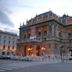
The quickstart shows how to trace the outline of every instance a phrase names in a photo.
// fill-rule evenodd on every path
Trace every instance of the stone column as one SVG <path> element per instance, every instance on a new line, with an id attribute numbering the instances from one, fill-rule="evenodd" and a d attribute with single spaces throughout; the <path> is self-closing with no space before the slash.
<path id="1" fill-rule="evenodd" d="M 33 56 L 36 56 L 36 45 L 33 45 Z"/>
<path id="2" fill-rule="evenodd" d="M 47 30 L 47 34 L 50 39 L 52 36 L 52 25 L 49 25 L 48 29 Z"/>
<path id="3" fill-rule="evenodd" d="M 43 26 L 42 28 L 41 39 L 43 42 Z"/>
<path id="4" fill-rule="evenodd" d="M 51 56 L 54 56 L 55 55 L 54 50 L 55 52 L 55 44 L 52 40 L 51 45 Z"/>
<path id="5" fill-rule="evenodd" d="M 54 25 L 52 25 L 52 37 L 54 37 L 55 29 L 54 30 Z"/>
<path id="6" fill-rule="evenodd" d="M 47 26 L 47 38 L 49 35 L 49 26 Z"/>

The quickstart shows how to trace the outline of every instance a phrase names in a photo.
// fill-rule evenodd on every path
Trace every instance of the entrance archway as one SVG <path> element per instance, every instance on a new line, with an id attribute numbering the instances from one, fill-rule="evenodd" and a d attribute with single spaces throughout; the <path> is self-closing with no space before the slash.
<path id="1" fill-rule="evenodd" d="M 36 49 L 36 55 L 39 56 L 40 56 L 40 50 L 41 50 L 40 46 L 37 46 Z"/>
<path id="2" fill-rule="evenodd" d="M 28 56 L 32 56 L 33 54 L 33 49 L 32 45 L 29 45 L 27 48 L 27 54 Z"/>

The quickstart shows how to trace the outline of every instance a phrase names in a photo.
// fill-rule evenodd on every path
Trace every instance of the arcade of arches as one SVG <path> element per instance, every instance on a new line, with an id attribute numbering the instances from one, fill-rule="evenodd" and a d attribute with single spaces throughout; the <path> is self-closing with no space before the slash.
<path id="1" fill-rule="evenodd" d="M 34 43 L 31 43 L 27 44 L 29 43 L 25 44 L 20 44 L 19 42 L 16 53 L 18 56 L 41 56 L 48 55 L 48 56 L 53 54 L 53 49 L 50 44 L 44 44 L 44 45 L 39 43 L 38 45 L 38 43 L 32 44 Z"/>

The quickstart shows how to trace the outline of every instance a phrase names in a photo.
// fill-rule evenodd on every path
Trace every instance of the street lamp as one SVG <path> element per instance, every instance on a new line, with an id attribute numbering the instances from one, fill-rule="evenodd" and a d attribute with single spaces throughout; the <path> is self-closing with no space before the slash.
<path id="1" fill-rule="evenodd" d="M 42 52 L 42 55 L 44 55 L 45 49 L 44 47 L 41 48 Z"/>
<path id="2" fill-rule="evenodd" d="M 29 48 L 26 50 L 30 51 L 33 49 Z"/>
<path id="3" fill-rule="evenodd" d="M 43 47 L 40 49 L 44 51 L 46 49 Z"/>
<path id="4" fill-rule="evenodd" d="M 32 53 L 32 48 L 29 48 L 27 49 L 30 56 Z"/>

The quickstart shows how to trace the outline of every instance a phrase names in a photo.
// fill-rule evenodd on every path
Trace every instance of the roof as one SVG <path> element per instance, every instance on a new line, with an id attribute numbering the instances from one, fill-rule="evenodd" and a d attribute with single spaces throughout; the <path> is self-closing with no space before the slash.
<path id="1" fill-rule="evenodd" d="M 8 35 L 17 36 L 17 34 L 13 33 L 0 30 L 0 34 L 4 34 Z"/>

